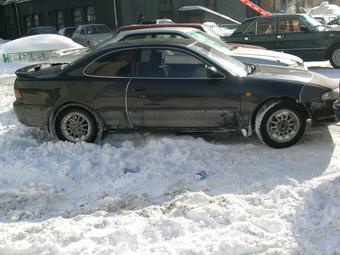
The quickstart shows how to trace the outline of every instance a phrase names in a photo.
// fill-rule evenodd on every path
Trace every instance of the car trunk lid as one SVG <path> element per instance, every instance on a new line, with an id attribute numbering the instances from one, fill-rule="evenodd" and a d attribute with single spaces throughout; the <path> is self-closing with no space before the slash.
<path id="1" fill-rule="evenodd" d="M 37 79 L 38 79 L 43 76 L 54 75 L 60 72 L 66 64 L 64 63 L 52 63 L 54 64 L 46 63 L 41 63 L 43 64 L 38 64 L 27 66 L 23 68 L 18 69 L 15 73 L 18 78 Z"/>

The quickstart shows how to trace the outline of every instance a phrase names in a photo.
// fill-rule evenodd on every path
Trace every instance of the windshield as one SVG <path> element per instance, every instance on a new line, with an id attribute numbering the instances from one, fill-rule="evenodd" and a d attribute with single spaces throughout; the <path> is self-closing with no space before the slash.
<path id="1" fill-rule="evenodd" d="M 191 37 L 191 38 L 196 40 L 197 41 L 207 45 L 213 48 L 217 48 L 218 50 L 226 53 L 227 55 L 230 50 L 234 50 L 235 48 L 221 40 L 206 33 L 201 31 L 190 31 L 186 33 Z"/>
<path id="2" fill-rule="evenodd" d="M 199 53 L 202 54 L 209 59 L 216 63 L 222 67 L 230 73 L 236 76 L 242 77 L 247 76 L 248 72 L 248 66 L 239 61 L 229 56 L 215 48 L 209 46 L 205 44 L 199 43 L 195 43 L 190 46 L 189 47 Z"/>

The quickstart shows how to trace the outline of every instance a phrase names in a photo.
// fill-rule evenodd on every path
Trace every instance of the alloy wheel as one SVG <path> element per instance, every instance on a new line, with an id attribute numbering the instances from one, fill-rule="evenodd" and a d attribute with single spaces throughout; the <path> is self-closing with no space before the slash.
<path id="1" fill-rule="evenodd" d="M 291 141 L 296 135 L 297 134 L 301 124 L 300 123 L 298 116 L 292 111 L 286 109 L 282 109 L 275 112 L 269 117 L 267 124 L 267 132 L 271 139 L 277 142 L 282 143 Z"/>
<path id="2" fill-rule="evenodd" d="M 72 142 L 76 142 L 87 141 L 91 134 L 92 128 L 93 128 L 90 121 L 88 117 L 83 114 L 79 112 L 70 112 L 63 117 L 61 124 L 61 129 L 62 133 L 67 140 Z"/>

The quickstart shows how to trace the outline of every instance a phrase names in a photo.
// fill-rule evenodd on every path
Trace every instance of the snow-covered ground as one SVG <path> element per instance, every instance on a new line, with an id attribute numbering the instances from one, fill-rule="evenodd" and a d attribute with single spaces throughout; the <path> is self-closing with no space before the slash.
<path id="1" fill-rule="evenodd" d="M 12 108 L 13 96 L 13 76 L 3 74 L 0 78 L 0 255 L 45 254 L 153 254 L 161 255 L 198 254 L 234 255 L 241 254 L 340 254 L 340 127 L 335 125 L 321 125 L 310 129 L 298 144 L 288 149 L 274 150 L 260 143 L 256 137 L 248 138 L 233 134 L 186 135 L 137 133 L 108 135 L 100 144 L 76 144 L 52 141 L 45 132 L 23 126 L 16 119 Z M 334 78 L 340 78 L 340 70 L 334 70 L 326 63 L 310 63 L 314 71 L 324 73 Z M 203 171 L 207 174 L 197 175 Z"/>

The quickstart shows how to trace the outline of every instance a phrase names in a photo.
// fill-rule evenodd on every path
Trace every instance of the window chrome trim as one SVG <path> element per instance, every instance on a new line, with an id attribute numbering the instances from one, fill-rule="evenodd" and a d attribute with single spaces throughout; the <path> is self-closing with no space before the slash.
<path id="1" fill-rule="evenodd" d="M 184 49 L 171 46 L 164 46 L 160 47 L 156 46 L 147 46 L 145 47 L 131 47 L 120 49 L 110 51 L 102 55 L 95 59 L 85 66 L 85 67 L 82 72 L 84 76 L 91 77 L 110 79 L 150 79 L 183 80 L 221 80 L 226 79 L 226 75 L 222 72 L 221 73 L 221 69 L 229 73 L 229 71 L 221 67 L 212 60 L 209 60 L 215 64 L 215 66 L 209 63 L 198 55 L 188 51 Z M 182 77 L 184 78 L 166 77 L 150 77 L 128 76 L 105 76 L 86 74 L 85 72 L 88 67 L 93 63 L 99 59 L 106 56 L 107 55 L 116 52 L 128 50 L 143 50 L 146 49 L 157 49 L 161 50 L 163 49 L 165 50 L 172 49 L 185 52 L 186 53 L 197 58 L 207 65 L 213 66 L 224 76 L 220 78 L 210 78 L 206 77 L 188 78 Z M 193 45 L 197 43 L 195 42 L 187 46 L 188 47 Z M 216 64 L 218 67 L 217 69 L 216 65 L 215 67 Z M 236 75 L 230 74 L 234 76 Z"/>
<path id="2" fill-rule="evenodd" d="M 127 117 L 128 126 L 131 128 L 133 128 L 134 127 L 129 117 L 128 110 L 128 91 L 130 84 L 132 80 L 133 79 L 130 79 L 126 86 L 125 91 L 125 113 Z"/>
<path id="3" fill-rule="evenodd" d="M 326 50 L 329 48 L 324 48 L 325 47 L 321 48 L 295 48 L 279 49 L 274 49 L 277 51 L 282 51 L 297 50 Z"/>

